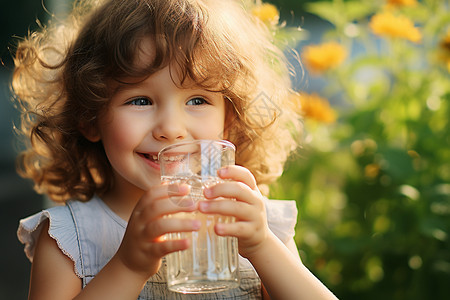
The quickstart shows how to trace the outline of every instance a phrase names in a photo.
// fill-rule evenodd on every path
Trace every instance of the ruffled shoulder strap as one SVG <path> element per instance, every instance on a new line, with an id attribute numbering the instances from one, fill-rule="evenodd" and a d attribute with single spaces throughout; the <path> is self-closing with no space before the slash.
<path id="1" fill-rule="evenodd" d="M 265 198 L 265 202 L 267 214 L 268 225 L 271 230 L 284 244 L 293 238 L 295 234 L 295 228 L 297 221 L 297 216 L 298 212 L 296 202 L 292 200 L 272 200 Z"/>
<path id="2" fill-rule="evenodd" d="M 42 211 L 27 218 L 20 220 L 19 227 L 17 233 L 19 239 L 25 246 L 24 250 L 27 257 L 32 263 L 37 240 L 42 230 L 44 221 L 49 220 L 49 228 L 48 232 L 49 236 L 55 240 L 60 250 L 73 261 L 75 266 L 74 270 L 77 276 L 82 278 L 83 274 L 82 262 L 80 254 L 80 249 L 76 227 L 69 206 L 57 206 Z"/>

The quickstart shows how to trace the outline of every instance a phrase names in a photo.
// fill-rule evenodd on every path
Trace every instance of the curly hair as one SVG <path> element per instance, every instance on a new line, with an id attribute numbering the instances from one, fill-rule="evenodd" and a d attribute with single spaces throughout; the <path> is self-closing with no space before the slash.
<path id="1" fill-rule="evenodd" d="M 291 91 L 287 60 L 282 51 L 271 42 L 272 37 L 267 27 L 247 13 L 237 1 L 202 0 L 129 0 L 125 1 L 105 0 L 80 0 L 75 3 L 73 10 L 64 22 L 49 23 L 18 43 L 15 58 L 12 88 L 22 114 L 20 133 L 28 142 L 27 147 L 18 157 L 18 170 L 21 175 L 34 181 L 36 190 L 56 201 L 64 201 L 71 198 L 87 201 L 95 194 L 102 195 L 113 186 L 112 171 L 101 142 L 92 142 L 86 139 L 82 129 L 95 126 L 99 114 L 106 109 L 112 93 L 110 83 L 124 78 L 148 76 L 175 62 L 182 71 L 182 82 L 194 82 L 196 86 L 209 90 L 221 92 L 226 100 L 227 111 L 225 137 L 237 146 L 236 163 L 247 167 L 255 176 L 259 185 L 269 184 L 281 175 L 286 158 L 297 146 L 297 133 L 301 132 L 299 117 L 288 105 Z M 154 42 L 156 56 L 148 66 L 136 66 L 133 62 L 144 37 L 151 37 Z"/>

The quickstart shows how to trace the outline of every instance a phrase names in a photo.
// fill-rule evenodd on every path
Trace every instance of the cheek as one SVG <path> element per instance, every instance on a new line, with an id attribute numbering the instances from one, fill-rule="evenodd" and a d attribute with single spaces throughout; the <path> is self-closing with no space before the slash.
<path id="1" fill-rule="evenodd" d="M 124 154 L 124 152 L 128 152 L 133 151 L 135 147 L 139 144 L 141 135 L 143 130 L 137 126 L 137 122 L 133 122 L 132 120 L 122 120 L 119 118 L 114 118 L 116 119 L 102 127 L 101 136 L 105 150 L 109 154 L 117 153 L 118 154 Z"/>
<path id="2" fill-rule="evenodd" d="M 217 124 L 217 129 L 216 129 L 219 133 L 218 135 L 220 139 L 222 139 L 224 138 L 226 126 L 230 126 L 226 124 L 226 122 L 225 115 L 223 114 L 218 117 L 220 121 Z"/>
<path id="3" fill-rule="evenodd" d="M 225 120 L 225 110 L 223 106 L 210 111 L 206 118 L 200 125 L 200 130 L 207 136 L 204 138 L 213 139 L 220 139 L 224 138 Z"/>
<path id="4" fill-rule="evenodd" d="M 198 133 L 204 137 L 201 138 L 208 139 L 222 139 L 224 136 L 224 116 L 222 116 L 218 114 L 215 114 L 208 117 L 208 120 L 206 120 L 197 125 L 197 132 L 200 132 Z"/>

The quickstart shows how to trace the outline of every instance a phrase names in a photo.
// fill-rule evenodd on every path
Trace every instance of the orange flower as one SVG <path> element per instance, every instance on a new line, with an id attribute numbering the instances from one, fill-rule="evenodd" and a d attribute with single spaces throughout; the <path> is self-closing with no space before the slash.
<path id="1" fill-rule="evenodd" d="M 343 46 L 336 42 L 331 42 L 318 45 L 310 45 L 305 47 L 303 51 L 302 58 L 305 65 L 312 73 L 322 73 L 341 64 L 345 59 L 347 55 L 347 51 Z"/>
<path id="2" fill-rule="evenodd" d="M 447 69 L 450 73 L 450 29 L 448 29 L 446 33 L 440 42 L 439 57 L 445 64 L 447 68 Z"/>
<path id="3" fill-rule="evenodd" d="M 380 167 L 378 164 L 374 163 L 366 165 L 364 169 L 364 173 L 365 177 L 374 179 L 373 178 L 377 177 L 380 172 Z"/>
<path id="4" fill-rule="evenodd" d="M 446 33 L 440 43 L 441 48 L 450 52 L 450 29 L 448 29 Z"/>
<path id="5" fill-rule="evenodd" d="M 252 10 L 252 14 L 258 18 L 262 21 L 267 24 L 275 25 L 278 23 L 279 19 L 279 12 L 277 8 L 273 4 L 267 3 L 261 3 L 263 4 L 256 5 Z"/>
<path id="6" fill-rule="evenodd" d="M 374 15 L 372 18 L 369 25 L 373 32 L 377 35 L 381 36 L 385 36 L 393 38 L 403 38 L 415 43 L 419 43 L 422 39 L 422 35 L 418 28 L 416 28 L 411 20 L 404 16 L 396 16 L 389 12 L 384 12 Z"/>
<path id="7" fill-rule="evenodd" d="M 312 119 L 321 122 L 327 123 L 331 123 L 335 121 L 337 117 L 336 113 L 330 106 L 328 101 L 315 93 L 311 94 L 303 93 L 298 96 L 297 100 L 299 100 L 300 110 L 301 114 L 307 119 Z"/>
<path id="8" fill-rule="evenodd" d="M 417 5 L 417 0 L 387 0 L 387 4 L 390 6 L 398 7 L 401 6 L 413 6 Z"/>

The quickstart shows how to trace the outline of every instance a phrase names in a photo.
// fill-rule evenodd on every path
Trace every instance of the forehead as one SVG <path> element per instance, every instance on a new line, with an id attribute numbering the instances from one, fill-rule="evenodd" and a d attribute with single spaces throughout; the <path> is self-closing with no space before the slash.
<path id="1" fill-rule="evenodd" d="M 212 54 L 203 43 L 188 45 L 182 42 L 174 44 L 170 42 L 165 34 L 157 33 L 152 33 L 148 34 L 144 34 L 137 39 L 136 47 L 128 65 L 122 63 L 118 65 L 118 72 L 111 77 L 112 80 L 125 85 L 143 80 L 168 66 L 169 67 L 172 80 L 177 86 L 185 88 L 200 88 L 215 92 L 224 92 L 224 83 L 232 81 L 223 69 L 225 63 L 217 54 L 212 58 Z"/>
<path id="2" fill-rule="evenodd" d="M 194 59 L 188 59 L 186 53 L 183 53 L 183 48 L 180 44 L 177 49 L 170 49 L 164 35 L 150 35 L 142 37 L 139 41 L 134 58 L 132 63 L 135 70 L 141 70 L 134 76 L 128 76 L 124 78 L 119 78 L 119 82 L 132 83 L 142 80 L 163 69 L 169 67 L 171 77 L 173 82 L 183 88 L 204 88 L 215 92 L 220 91 L 217 82 L 213 85 L 204 85 L 206 77 L 205 74 L 199 74 L 196 70 L 205 70 L 209 69 L 202 60 L 196 59 L 194 64 Z"/>
<path id="3" fill-rule="evenodd" d="M 132 64 L 133 69 L 138 70 L 138 72 L 134 74 L 130 74 L 113 78 L 110 83 L 114 94 L 124 90 L 136 88 L 144 86 L 150 76 L 168 67 L 169 69 L 170 79 L 176 85 L 181 88 L 196 89 L 201 87 L 184 72 L 183 67 L 186 67 L 180 65 L 174 59 L 166 61 L 160 61 L 157 57 L 157 52 L 155 40 L 152 36 L 147 36 L 140 39 Z"/>

